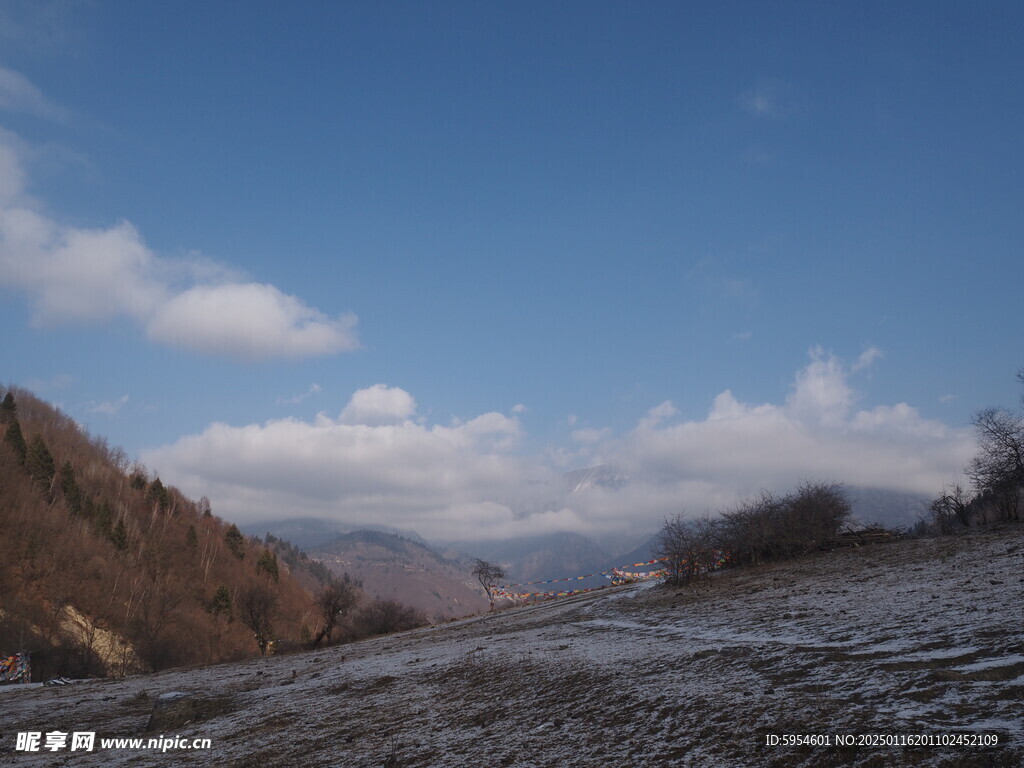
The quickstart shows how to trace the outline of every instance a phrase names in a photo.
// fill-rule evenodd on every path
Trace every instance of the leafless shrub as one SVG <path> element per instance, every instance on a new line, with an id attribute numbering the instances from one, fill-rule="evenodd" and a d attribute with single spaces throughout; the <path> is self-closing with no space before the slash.
<path id="1" fill-rule="evenodd" d="M 683 514 L 665 522 L 660 534 L 657 555 L 665 559 L 669 583 L 685 583 L 713 569 L 721 552 L 726 552 L 733 564 L 750 564 L 802 555 L 826 545 L 833 540 L 850 518 L 851 507 L 839 484 L 815 483 L 806 481 L 795 492 L 781 497 L 765 490 L 756 498 L 725 511 L 717 518 L 687 519 Z"/>
<path id="2" fill-rule="evenodd" d="M 672 584 L 688 583 L 712 569 L 714 564 L 714 553 L 716 549 L 720 532 L 718 521 L 714 521 L 708 518 L 688 519 L 680 513 L 675 518 L 666 521 L 659 534 L 656 555 L 664 559 L 668 582 Z"/>
<path id="3" fill-rule="evenodd" d="M 383 600 L 377 599 L 362 609 L 356 617 L 354 623 L 355 634 L 359 636 L 367 636 L 387 634 L 403 631 L 426 625 L 428 621 L 426 617 L 422 612 L 393 600 Z"/>

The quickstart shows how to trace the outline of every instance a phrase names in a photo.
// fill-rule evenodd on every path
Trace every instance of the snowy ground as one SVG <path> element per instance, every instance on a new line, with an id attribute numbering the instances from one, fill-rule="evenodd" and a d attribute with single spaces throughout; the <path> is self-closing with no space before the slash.
<path id="1" fill-rule="evenodd" d="M 1024 529 L 1018 527 L 948 539 L 887 544 L 823 555 L 799 562 L 716 574 L 703 588 L 673 591 L 641 585 L 593 593 L 324 651 L 112 681 L 86 682 L 62 688 L 28 688 L 0 693 L 0 764 L 139 766 L 204 765 L 248 766 L 820 766 L 1024 766 Z M 198 692 L 203 698 L 195 721 L 164 735 L 211 738 L 212 751 L 115 750 L 32 754 L 14 751 L 17 731 L 97 731 L 100 736 L 160 736 L 144 732 L 156 696 L 171 691 Z M 829 735 L 936 736 L 995 733 L 1000 747 L 766 747 L 768 735 Z"/>

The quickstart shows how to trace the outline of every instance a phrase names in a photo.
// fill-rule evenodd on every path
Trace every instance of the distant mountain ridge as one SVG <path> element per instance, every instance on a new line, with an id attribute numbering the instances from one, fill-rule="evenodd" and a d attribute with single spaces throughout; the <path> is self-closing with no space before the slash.
<path id="1" fill-rule="evenodd" d="M 431 620 L 438 621 L 474 614 L 487 609 L 487 601 L 472 575 L 470 562 L 444 557 L 426 544 L 397 534 L 374 530 L 359 530 L 340 535 L 330 541 L 312 548 L 308 553 L 311 558 L 323 564 L 339 577 L 346 575 L 362 583 L 364 591 L 369 595 L 384 600 L 395 600 L 424 612 Z"/>
<path id="2" fill-rule="evenodd" d="M 377 531 L 393 534 L 425 545 L 429 543 L 414 531 L 402 530 L 387 526 L 354 526 L 334 519 L 302 517 L 303 518 L 288 518 L 251 523 L 240 527 L 243 532 L 249 535 L 261 537 L 268 533 L 277 538 L 286 540 L 306 551 L 332 541 L 341 535 L 361 531 Z"/>
<path id="3" fill-rule="evenodd" d="M 563 532 L 505 540 L 453 543 L 451 549 L 464 551 L 502 566 L 506 572 L 507 580 L 519 582 L 568 577 L 602 570 L 611 558 L 610 554 L 588 537 L 580 534 Z"/>

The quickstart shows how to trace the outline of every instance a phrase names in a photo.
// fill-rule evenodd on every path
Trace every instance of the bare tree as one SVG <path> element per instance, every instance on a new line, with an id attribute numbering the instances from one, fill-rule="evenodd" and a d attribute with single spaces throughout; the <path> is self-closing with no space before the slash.
<path id="1" fill-rule="evenodd" d="M 254 636 L 262 656 L 266 654 L 267 648 L 272 639 L 272 617 L 276 602 L 275 595 L 265 583 L 258 583 L 246 587 L 240 594 L 237 604 L 242 623 L 254 633 Z"/>
<path id="2" fill-rule="evenodd" d="M 984 498 L 994 503 L 1002 518 L 1017 518 L 1019 490 L 1024 481 L 1024 417 L 1002 408 L 986 408 L 976 414 L 974 420 L 980 449 L 969 465 L 967 471 L 978 493 Z"/>
<path id="3" fill-rule="evenodd" d="M 668 584 L 685 584 L 714 568 L 714 554 L 720 530 L 719 521 L 714 521 L 709 518 L 689 519 L 681 513 L 666 521 L 658 535 L 658 542 L 654 553 L 665 562 Z"/>
<path id="4" fill-rule="evenodd" d="M 491 611 L 494 607 L 494 592 L 498 581 L 505 578 L 505 573 L 501 566 L 484 560 L 479 558 L 475 558 L 472 574 L 479 582 L 483 588 L 488 598 Z"/>
<path id="5" fill-rule="evenodd" d="M 942 494 L 931 502 L 929 509 L 934 523 L 941 534 L 951 533 L 954 527 L 958 523 L 964 527 L 969 527 L 971 519 L 971 503 L 964 488 L 956 483 L 952 488 L 945 488 Z"/>
<path id="6" fill-rule="evenodd" d="M 316 605 L 323 623 L 321 628 L 312 640 L 312 646 L 316 647 L 324 640 L 330 645 L 332 638 L 332 634 L 339 621 L 356 605 L 358 598 L 355 587 L 351 583 L 339 581 L 332 581 L 321 590 L 316 599 Z"/>

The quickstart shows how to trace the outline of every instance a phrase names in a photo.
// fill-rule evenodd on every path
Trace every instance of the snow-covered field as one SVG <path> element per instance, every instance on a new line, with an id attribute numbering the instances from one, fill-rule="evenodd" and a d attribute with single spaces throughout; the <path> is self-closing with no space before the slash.
<path id="1" fill-rule="evenodd" d="M 946 539 L 895 543 L 825 554 L 798 562 L 718 573 L 703 586 L 676 591 L 642 585 L 607 590 L 318 652 L 56 688 L 9 689 L 0 693 L 0 763 L 16 765 L 433 766 L 815 766 L 824 765 L 1021 766 L 1024 754 L 1024 529 L 1016 527 Z M 33 754 L 13 751 L 18 731 L 97 731 L 100 736 L 211 738 L 211 751 L 100 750 Z M 958 734 L 998 736 L 1000 747 L 853 747 L 766 746 L 768 736 L 835 736 L 940 737 Z M 195 720 L 172 730 L 144 733 L 156 696 L 173 691 L 196 692 Z"/>

